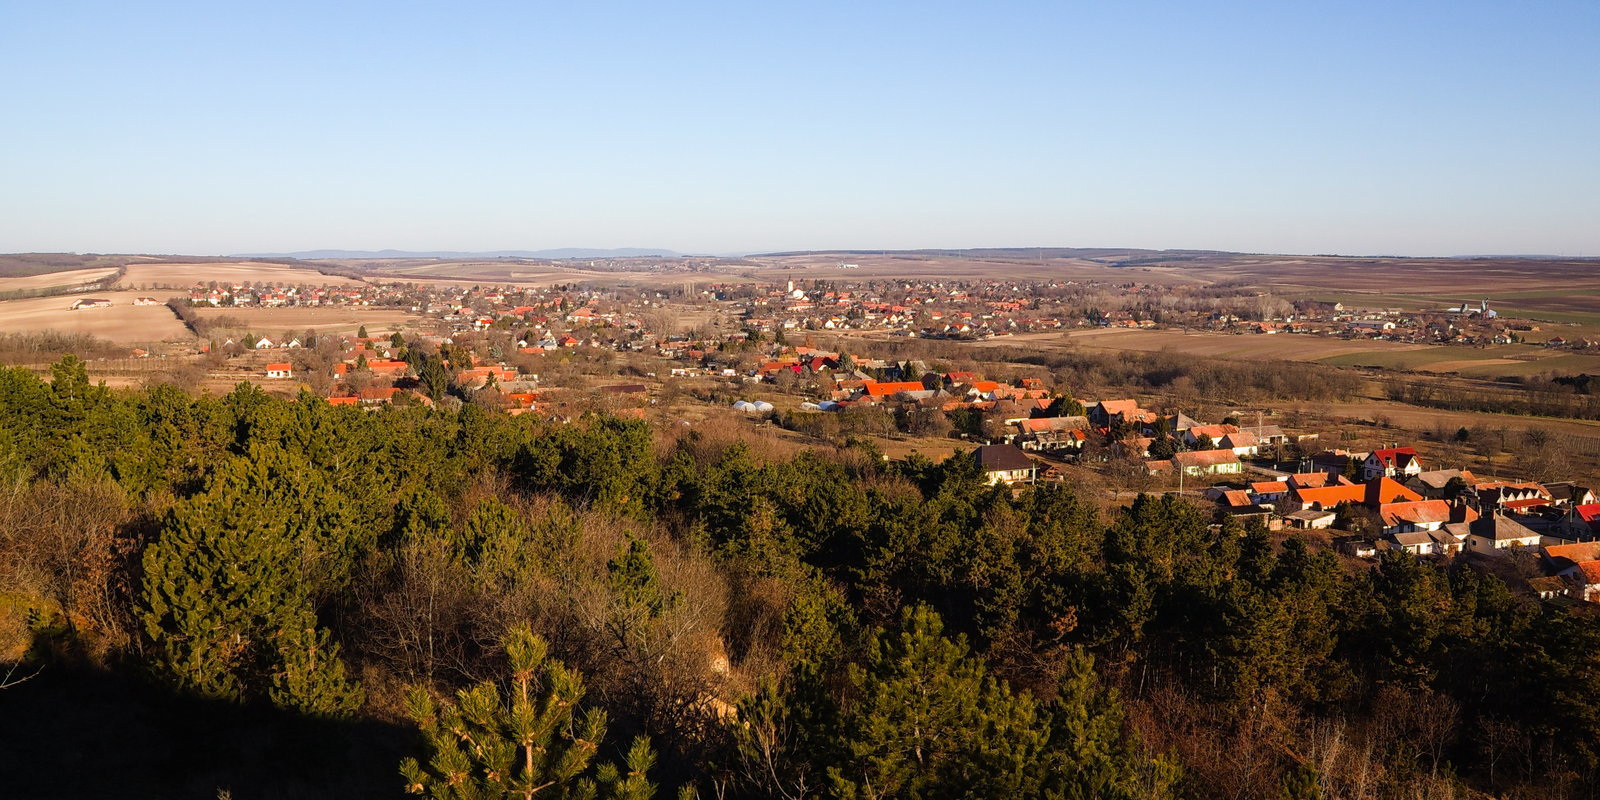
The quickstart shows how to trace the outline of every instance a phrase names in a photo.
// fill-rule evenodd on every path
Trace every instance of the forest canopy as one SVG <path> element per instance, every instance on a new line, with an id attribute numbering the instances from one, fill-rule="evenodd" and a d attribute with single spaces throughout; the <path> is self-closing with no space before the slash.
<path id="1" fill-rule="evenodd" d="M 1143 496 L 1109 515 L 1071 486 L 1051 481 L 1016 492 L 986 483 L 970 458 L 884 460 L 853 445 L 774 456 L 739 436 L 592 414 L 568 423 L 463 407 L 338 408 L 309 394 L 275 399 L 248 383 L 217 399 L 164 386 L 120 392 L 89 383 L 83 363 L 68 355 L 44 378 L 22 368 L 0 370 L 0 581 L 11 676 L 0 700 L 37 711 L 0 743 L 32 754 L 81 732 L 49 728 L 46 710 L 95 676 L 115 675 L 147 708 L 231 730 L 214 709 L 237 709 L 255 724 L 320 746 L 360 739 L 359 756 L 336 766 L 311 759 L 250 766 L 168 744 L 159 760 L 127 759 L 134 796 L 297 795 L 521 797 L 542 786 L 561 796 L 841 797 L 1454 797 L 1469 789 L 1524 797 L 1593 796 L 1600 764 L 1600 620 L 1547 610 L 1470 563 L 1435 564 L 1390 551 L 1370 568 L 1352 566 L 1314 542 L 1226 524 L 1178 496 Z M 0 784 L 37 797 L 63 786 L 98 787 L 59 753 L 0 767 Z M 256 775 L 300 770 L 300 782 L 251 791 Z"/>

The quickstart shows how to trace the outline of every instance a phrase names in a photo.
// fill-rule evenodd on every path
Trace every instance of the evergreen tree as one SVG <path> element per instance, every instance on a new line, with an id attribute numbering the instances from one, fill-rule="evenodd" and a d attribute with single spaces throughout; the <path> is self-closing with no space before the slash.
<path id="1" fill-rule="evenodd" d="M 1050 738 L 1046 753 L 1049 762 L 1044 772 L 1045 797 L 1109 800 L 1153 800 L 1174 796 L 1180 770 L 1167 759 L 1145 757 L 1140 751 L 1141 743 L 1124 729 L 1124 711 L 1116 691 L 1101 687 L 1095 675 L 1093 658 L 1080 648 L 1071 653 L 1054 701 L 1048 709 Z"/>
<path id="2" fill-rule="evenodd" d="M 439 800 L 484 800 L 506 798 L 579 800 L 602 796 L 619 800 L 649 800 L 655 788 L 645 776 L 656 758 L 646 739 L 636 739 L 626 757 L 625 769 L 592 763 L 608 729 L 607 715 L 596 707 L 577 713 L 585 692 L 581 675 L 548 656 L 548 645 L 523 624 L 511 629 L 502 641 L 511 676 L 505 693 L 492 680 L 458 691 L 455 702 L 436 703 L 425 688 L 412 688 L 407 697 L 409 714 L 421 727 L 427 750 L 427 762 L 407 757 L 399 766 L 408 793 Z"/>
<path id="3" fill-rule="evenodd" d="M 359 692 L 344 678 L 343 666 L 324 632 L 315 631 L 314 598 L 342 587 L 348 581 L 354 535 L 341 522 L 338 507 L 317 482 L 304 459 L 277 448 L 256 447 L 251 458 L 233 458 L 209 478 L 206 490 L 172 509 L 158 540 L 144 552 L 141 619 L 154 646 L 156 664 L 180 687 L 207 696 L 239 700 L 265 696 L 282 705 L 336 716 L 359 705 Z"/>
<path id="4" fill-rule="evenodd" d="M 347 679 L 337 643 L 331 643 L 329 631 L 317 627 L 316 617 L 307 609 L 286 615 L 281 628 L 275 633 L 277 657 L 268 698 L 278 706 L 317 716 L 344 716 L 357 710 L 363 701 L 362 691 Z"/>

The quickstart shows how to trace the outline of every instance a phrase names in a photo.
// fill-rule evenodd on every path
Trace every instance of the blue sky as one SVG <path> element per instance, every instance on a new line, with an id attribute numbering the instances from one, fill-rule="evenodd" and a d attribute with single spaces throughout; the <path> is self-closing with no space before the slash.
<path id="1" fill-rule="evenodd" d="M 99 3 L 15 1 L 0 6 L 0 251 L 224 253 L 327 248 L 476 250 L 646 246 L 715 253 L 785 249 L 1022 246 L 1109 246 L 1380 254 L 1544 253 L 1600 256 L 1600 2 L 1082 3 L 732 3 L 336 2 Z"/>

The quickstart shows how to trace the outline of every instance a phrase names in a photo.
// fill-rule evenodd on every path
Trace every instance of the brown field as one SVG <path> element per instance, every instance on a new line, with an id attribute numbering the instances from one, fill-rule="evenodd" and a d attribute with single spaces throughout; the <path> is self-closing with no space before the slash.
<path id="1" fill-rule="evenodd" d="M 744 271 L 753 277 L 768 282 L 817 279 L 854 280 L 908 278 L 959 280 L 1068 280 L 1167 285 L 1211 282 L 1200 276 L 1184 274 L 1163 268 L 1141 267 L 1118 267 L 1081 258 L 1045 258 L 1039 259 L 995 257 L 926 256 L 890 253 L 879 255 L 824 253 L 787 256 L 767 256 L 748 259 L 761 265 Z"/>
<path id="2" fill-rule="evenodd" d="M 297 336 L 308 328 L 324 333 L 354 334 L 363 324 L 371 335 L 387 334 L 403 328 L 414 329 L 423 318 L 400 309 L 378 309 L 358 307 L 222 308 L 209 308 L 201 307 L 194 310 L 202 320 L 229 317 L 240 321 L 239 330 L 275 338 L 288 330 Z"/>
<path id="3" fill-rule="evenodd" d="M 479 284 L 539 286 L 567 283 L 627 283 L 656 285 L 681 283 L 687 277 L 684 273 L 665 272 L 587 270 L 563 263 L 551 264 L 514 260 L 471 260 L 391 259 L 387 260 L 343 260 L 326 262 L 366 270 L 374 281 L 396 280 L 433 285 L 449 285 L 468 286 Z"/>
<path id="4" fill-rule="evenodd" d="M 46 297 L 0 302 L 0 332 L 13 333 L 41 332 L 47 330 L 91 335 L 128 345 L 167 341 L 187 341 L 194 337 L 165 305 L 143 306 L 132 305 L 136 292 L 106 292 L 93 295 L 111 300 L 114 305 L 109 308 L 69 310 L 69 306 L 83 296 Z"/>
<path id="5" fill-rule="evenodd" d="M 996 252 L 968 251 L 964 256 L 886 252 L 878 254 L 827 252 L 749 258 L 760 265 L 749 273 L 768 281 L 821 278 L 840 280 L 909 277 L 961 280 L 1040 279 L 1206 285 L 1225 284 L 1291 298 L 1310 297 L 1340 301 L 1356 308 L 1437 309 L 1485 299 L 1508 315 L 1526 315 L 1564 323 L 1600 323 L 1600 260 L 1492 258 L 1470 259 L 1252 255 L 1248 254 L 1133 251 L 1067 251 L 1030 257 L 1024 248 Z M 841 269 L 842 264 L 856 264 L 856 269 Z"/>
<path id="6" fill-rule="evenodd" d="M 0 292 L 6 292 L 45 289 L 60 287 L 76 286 L 104 279 L 115 273 L 115 267 L 71 270 L 23 277 L 14 277 L 0 278 Z"/>
<path id="7" fill-rule="evenodd" d="M 1169 330 L 1145 330 L 1099 328 L 1080 331 L 1033 333 L 1002 337 L 975 343 L 979 346 L 997 347 L 1016 346 L 1047 350 L 1059 348 L 1083 348 L 1126 351 L 1171 352 L 1189 355 L 1250 360 L 1281 360 L 1314 361 L 1326 358 L 1359 354 L 1428 349 L 1427 346 L 1384 341 L 1345 341 L 1340 339 L 1306 335 L 1269 335 L 1231 334 Z"/>
<path id="8" fill-rule="evenodd" d="M 260 282 L 283 284 L 332 285 L 359 285 L 361 281 L 349 278 L 322 274 L 313 270 L 259 262 L 236 261 L 204 263 L 150 262 L 130 264 L 118 286 L 128 288 L 187 288 L 199 283 L 214 281 L 221 283 Z"/>

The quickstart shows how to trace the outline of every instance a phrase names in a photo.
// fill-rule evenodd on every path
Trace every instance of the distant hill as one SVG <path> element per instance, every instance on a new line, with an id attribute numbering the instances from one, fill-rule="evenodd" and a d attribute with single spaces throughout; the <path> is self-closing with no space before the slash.
<path id="1" fill-rule="evenodd" d="M 634 248 L 598 249 L 586 248 L 560 248 L 536 251 L 516 250 L 472 252 L 464 251 L 407 251 L 395 250 L 363 251 L 330 249 L 280 253 L 235 254 L 233 258 L 291 258 L 304 260 L 370 258 L 379 259 L 429 258 L 434 259 L 491 258 L 571 259 L 654 257 L 678 257 L 679 253 L 663 249 Z"/>
<path id="2" fill-rule="evenodd" d="M 749 255 L 760 257 L 774 257 L 831 254 L 852 255 L 896 255 L 1005 258 L 1074 258 L 1111 261 L 1133 258 L 1146 258 L 1161 257 L 1166 259 L 1242 255 L 1226 251 L 1200 250 L 1157 250 L 1132 248 L 1008 247 L 1004 248 L 924 249 L 902 250 L 827 250 L 754 253 Z"/>

